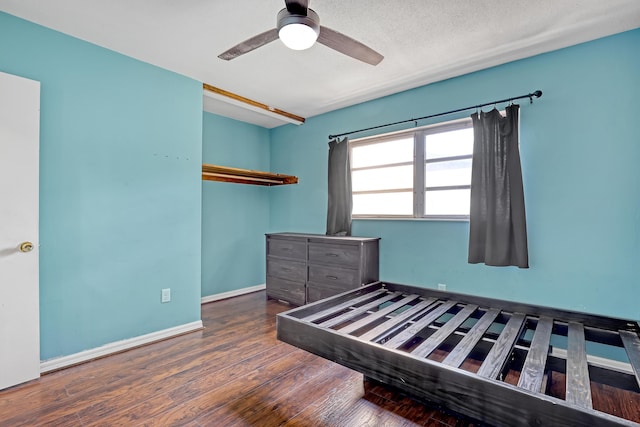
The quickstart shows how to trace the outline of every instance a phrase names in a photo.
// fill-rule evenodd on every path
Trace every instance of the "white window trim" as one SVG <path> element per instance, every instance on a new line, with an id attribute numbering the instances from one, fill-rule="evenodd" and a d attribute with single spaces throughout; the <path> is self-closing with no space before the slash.
<path id="1" fill-rule="evenodd" d="M 463 118 L 394 132 L 350 140 L 349 142 L 350 158 L 352 158 L 352 147 L 359 147 L 367 145 L 380 143 L 390 139 L 397 139 L 405 135 L 413 135 L 414 141 L 414 155 L 413 164 L 414 170 L 413 174 L 414 178 L 413 189 L 406 189 L 406 191 L 412 191 L 414 196 L 413 215 L 369 214 L 361 214 L 353 215 L 353 219 L 358 220 L 362 219 L 377 220 L 415 220 L 450 221 L 469 222 L 469 215 L 425 215 L 425 194 L 427 190 L 425 179 L 425 166 L 427 162 L 425 151 L 425 144 L 421 143 L 426 135 L 474 127 L 471 118 Z M 453 156 L 449 158 L 438 159 L 435 161 L 447 161 L 472 158 L 470 154 L 461 156 Z M 396 192 L 400 189 L 392 190 L 377 190 L 354 192 L 354 194 Z M 388 167 L 396 164 L 383 164 L 385 165 L 356 168 L 355 170 L 372 169 L 378 167 Z M 444 189 L 470 189 L 470 185 L 442 187 Z M 403 162 L 396 165 L 407 165 L 411 162 Z"/>

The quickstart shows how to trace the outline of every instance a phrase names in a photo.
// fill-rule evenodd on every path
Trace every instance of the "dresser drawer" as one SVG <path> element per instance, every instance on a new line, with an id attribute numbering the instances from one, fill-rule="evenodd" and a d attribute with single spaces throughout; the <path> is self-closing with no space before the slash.
<path id="1" fill-rule="evenodd" d="M 306 280 L 307 267 L 305 261 L 301 261 L 282 260 L 269 257 L 267 260 L 267 275 L 293 281 L 303 282 L 303 284 Z"/>
<path id="2" fill-rule="evenodd" d="M 297 305 L 305 305 L 305 286 L 304 282 L 300 283 L 282 279 L 275 277 L 267 276 L 266 289 L 267 296 L 276 299 L 285 300 Z"/>
<path id="3" fill-rule="evenodd" d="M 267 255 L 287 258 L 292 259 L 306 260 L 306 242 L 303 240 L 290 240 L 269 238 L 267 246 Z"/>
<path id="4" fill-rule="evenodd" d="M 319 283 L 308 282 L 307 287 L 307 303 L 311 303 L 326 298 L 357 288 L 359 286 Z"/>
<path id="5" fill-rule="evenodd" d="M 359 274 L 358 270 L 347 269 L 321 265 L 309 265 L 309 281 L 318 283 L 340 285 L 355 286 L 359 286 Z"/>
<path id="6" fill-rule="evenodd" d="M 287 301 L 293 304 L 299 305 L 318 300 L 357 288 L 363 284 L 378 280 L 378 238 L 346 236 L 329 236 L 318 234 L 285 232 L 266 234 L 266 269 L 267 297 Z"/>
<path id="7" fill-rule="evenodd" d="M 309 262 L 333 265 L 348 266 L 354 268 L 359 268 L 361 252 L 361 249 L 359 245 L 349 245 L 339 244 L 319 243 L 311 242 L 309 245 Z"/>

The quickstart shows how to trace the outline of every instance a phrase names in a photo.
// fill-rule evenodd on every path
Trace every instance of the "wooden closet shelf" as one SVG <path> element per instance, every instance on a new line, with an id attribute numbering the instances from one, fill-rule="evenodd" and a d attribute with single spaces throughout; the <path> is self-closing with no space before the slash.
<path id="1" fill-rule="evenodd" d="M 252 170 L 214 165 L 206 164 L 202 164 L 202 180 L 226 182 L 259 185 L 269 186 L 280 185 L 294 184 L 298 183 L 298 178 L 295 176 Z"/>

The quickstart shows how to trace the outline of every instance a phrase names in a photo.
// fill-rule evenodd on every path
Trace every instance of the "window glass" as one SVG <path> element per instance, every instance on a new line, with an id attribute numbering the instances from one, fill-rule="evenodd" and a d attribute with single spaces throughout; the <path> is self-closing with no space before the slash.
<path id="1" fill-rule="evenodd" d="M 404 166 L 382 167 L 381 168 L 358 170 L 352 172 L 352 189 L 354 192 L 376 190 L 403 189 L 413 189 L 413 165 L 406 165 Z"/>
<path id="2" fill-rule="evenodd" d="M 351 153 L 352 167 L 354 169 L 371 166 L 407 162 L 413 162 L 413 155 L 414 147 L 413 136 L 408 136 L 401 139 L 395 139 L 380 143 L 361 145 L 363 146 L 354 146 Z"/>
<path id="3" fill-rule="evenodd" d="M 427 188 L 434 187 L 450 186 L 469 185 L 471 181 L 471 168 L 472 158 L 467 159 L 451 161 L 435 162 L 427 163 L 425 169 L 425 183 Z"/>
<path id="4" fill-rule="evenodd" d="M 473 150 L 473 128 L 462 129 L 427 135 L 425 139 L 426 147 L 426 159 L 432 159 L 472 154 Z"/>
<path id="5" fill-rule="evenodd" d="M 446 190 L 426 191 L 425 198 L 425 215 L 443 216 L 452 215 L 461 215 L 468 216 L 470 207 L 470 189 L 457 189 L 455 190 Z"/>
<path id="6" fill-rule="evenodd" d="M 393 193 L 353 194 L 353 215 L 396 215 L 413 216 L 413 192 L 397 192 Z"/>
<path id="7" fill-rule="evenodd" d="M 385 217 L 402 216 L 427 218 L 431 217 L 459 219 L 469 216 L 471 173 L 473 142 L 473 132 L 470 119 L 443 123 L 395 135 L 383 135 L 379 137 L 350 141 L 352 169 L 353 217 Z"/>

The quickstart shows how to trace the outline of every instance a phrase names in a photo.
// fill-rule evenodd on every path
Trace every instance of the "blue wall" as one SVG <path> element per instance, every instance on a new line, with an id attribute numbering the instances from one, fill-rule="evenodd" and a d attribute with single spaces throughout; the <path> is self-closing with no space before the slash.
<path id="1" fill-rule="evenodd" d="M 0 71 L 41 81 L 40 256 L 41 358 L 45 359 L 74 353 L 112 342 L 195 321 L 200 320 L 201 200 L 202 88 L 200 83 L 0 12 Z M 172 288 L 172 303 L 160 304 L 161 288 Z"/>
<path id="2" fill-rule="evenodd" d="M 640 315 L 638 278 L 640 254 L 640 143 L 637 118 L 640 95 L 640 30 L 636 30 L 429 85 L 312 118 L 301 127 L 285 126 L 271 130 L 271 165 L 273 170 L 299 175 L 300 185 L 273 189 L 270 206 L 272 231 L 325 232 L 327 135 L 452 109 L 530 92 L 540 88 L 545 94 L 532 105 L 521 102 L 521 148 L 529 235 L 530 269 L 500 268 L 467 264 L 468 222 L 354 220 L 354 235 L 381 236 L 381 279 L 429 287 L 444 282 L 450 291 L 461 292 L 638 319 Z"/>
<path id="3" fill-rule="evenodd" d="M 269 193 L 273 188 L 268 187 L 208 181 L 203 181 L 202 194 L 202 296 L 212 295 L 265 283 L 265 234 L 268 230 L 269 222 Z M 203 163 L 266 171 L 270 170 L 269 137 L 268 129 L 207 113 L 203 115 Z"/>
<path id="4" fill-rule="evenodd" d="M 265 129 L 202 112 L 202 84 L 0 12 L 0 71 L 41 81 L 41 324 L 42 358 L 46 360 L 200 319 L 199 297 L 264 283 L 264 233 L 271 231 L 325 232 L 327 135 L 542 89 L 545 95 L 532 106 L 522 103 L 521 147 L 527 207 L 531 269 L 523 270 L 466 264 L 468 224 L 464 222 L 357 220 L 354 225 L 354 234 L 381 236 L 381 276 L 385 280 L 431 287 L 445 282 L 450 290 L 639 319 L 637 273 L 640 242 L 640 169 L 636 166 L 640 153 L 635 107 L 640 95 L 640 29 L 630 32 L 452 79 L 308 119 L 306 125 Z M 299 175 L 300 184 L 273 188 L 200 181 L 201 162 Z M 172 303 L 160 304 L 160 288 L 172 287 Z"/>

